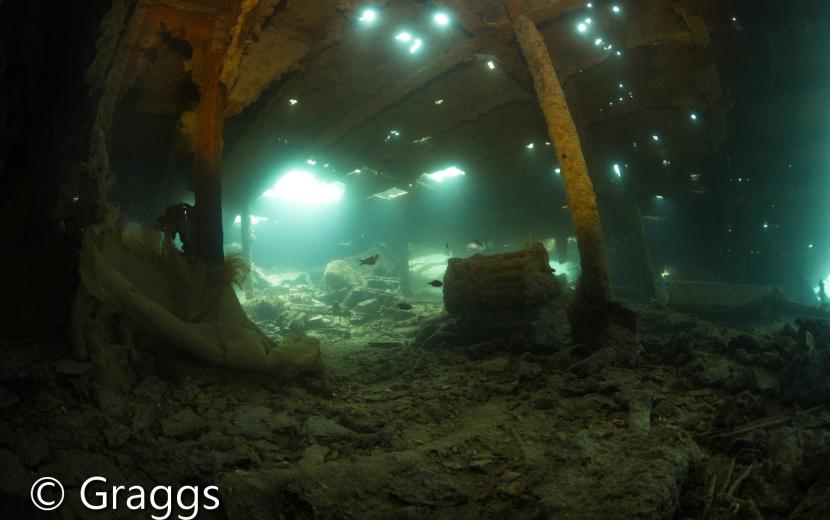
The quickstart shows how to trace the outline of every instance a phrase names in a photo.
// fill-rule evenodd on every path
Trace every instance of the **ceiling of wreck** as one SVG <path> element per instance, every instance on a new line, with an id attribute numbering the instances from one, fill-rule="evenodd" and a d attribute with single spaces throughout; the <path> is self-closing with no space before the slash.
<path id="1" fill-rule="evenodd" d="M 86 93 L 79 70 L 93 64 L 86 77 L 105 77 L 107 59 L 132 20 L 137 20 L 134 51 L 125 74 L 110 133 L 110 160 L 116 180 L 112 197 L 131 218 L 152 223 L 167 206 L 186 198 L 192 159 L 182 130 L 200 99 L 198 63 L 216 42 L 238 38 L 228 59 L 239 63 L 235 75 L 229 78 L 224 127 L 223 196 L 228 217 L 265 190 L 292 165 L 315 159 L 317 173 L 346 183 L 356 201 L 396 185 L 411 193 L 390 203 L 411 212 L 427 206 L 419 175 L 453 164 L 468 172 L 464 185 L 485 210 L 474 217 L 492 225 L 505 211 L 532 214 L 557 226 L 567 225 L 564 197 L 533 188 L 555 175 L 556 161 L 527 68 L 512 34 L 503 2 L 494 0 L 353 1 L 251 0 L 120 0 L 86 11 L 57 10 L 5 1 L 2 8 L 38 13 L 27 31 L 3 24 L 8 70 L 0 80 L 0 146 L 22 142 L 31 114 L 47 115 L 61 107 L 59 98 L 41 107 L 38 99 L 49 99 L 37 73 L 65 84 L 73 104 Z M 796 208 L 826 206 L 826 183 L 830 70 L 825 66 L 830 32 L 830 4 L 817 0 L 620 0 L 616 1 L 526 0 L 527 11 L 542 32 L 573 112 L 603 212 L 622 194 L 648 201 L 659 195 L 675 200 L 682 215 L 723 250 L 746 256 L 758 250 L 762 223 L 779 227 L 783 236 L 819 247 L 821 229 L 806 222 Z M 58 150 L 79 150 L 58 158 L 55 176 L 68 194 L 77 188 L 78 164 L 87 156 L 89 128 L 80 113 L 90 108 L 79 103 L 55 131 Z M 416 54 L 394 37 L 403 30 L 424 41 Z M 441 8 L 453 17 L 449 27 L 435 27 L 431 15 Z M 369 5 L 380 14 L 372 25 L 359 20 Z M 71 26 L 47 20 L 49 12 L 73 21 Z M 28 62 L 53 72 L 25 73 Z M 26 86 L 11 84 L 12 77 L 33 78 Z M 8 161 L 7 171 L 32 167 Z M 83 36 L 89 47 L 68 48 Z M 35 37 L 48 29 L 50 40 Z M 34 48 L 42 61 L 30 61 Z M 613 234 L 613 217 L 605 227 Z M 585 33 L 578 29 L 590 17 Z"/>
<path id="2" fill-rule="evenodd" d="M 224 191 L 229 207 L 262 193 L 286 165 L 312 159 L 330 166 L 321 173 L 350 182 L 366 196 L 393 186 L 407 188 L 422 174 L 450 164 L 462 164 L 484 187 L 523 176 L 548 175 L 555 166 L 555 155 L 545 147 L 547 131 L 501 1 L 381 2 L 373 6 L 381 15 L 370 25 L 359 20 L 368 3 L 341 1 L 273 1 L 257 3 L 256 27 L 242 47 L 238 76 L 230 88 L 225 135 Z M 784 14 L 778 3 L 711 0 L 594 2 L 537 0 L 526 5 L 545 38 L 579 128 L 592 176 L 600 194 L 621 189 L 612 164 L 622 165 L 626 192 L 641 195 L 703 196 L 726 189 L 737 168 L 749 169 L 805 155 L 790 148 L 800 134 L 824 139 L 826 115 L 814 110 L 809 98 L 825 96 L 828 86 L 823 43 L 828 35 L 826 10 L 814 2 L 789 2 Z M 114 132 L 115 161 L 122 171 L 139 168 L 151 179 L 188 165 L 167 151 L 177 140 L 178 119 L 199 97 L 187 71 L 193 50 L 162 17 L 148 16 L 131 86 L 120 105 Z M 216 0 L 148 1 L 149 9 L 174 9 L 180 12 L 229 13 L 231 5 Z M 394 37 L 404 29 L 424 41 L 416 54 Z M 430 17 L 438 7 L 452 14 L 451 26 L 436 28 Z M 760 146 L 767 152 L 741 159 L 741 150 Z M 360 183 L 346 174 L 360 167 L 369 178 Z M 577 26 L 587 18 L 593 22 L 583 34 Z M 142 161 L 120 160 L 139 156 L 156 157 Z M 785 127 L 790 145 L 780 141 Z"/>

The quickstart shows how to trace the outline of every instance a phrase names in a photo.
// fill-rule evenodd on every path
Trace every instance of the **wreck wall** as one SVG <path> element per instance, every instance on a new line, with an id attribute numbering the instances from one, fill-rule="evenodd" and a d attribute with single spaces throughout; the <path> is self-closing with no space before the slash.
<path id="1" fill-rule="evenodd" d="M 0 122 L 0 154 L 3 158 L 0 181 L 0 226 L 4 252 L 0 257 L 0 275 L 3 279 L 4 294 L 0 301 L 0 328 L 6 337 L 32 336 L 46 332 L 63 332 L 71 299 L 77 286 L 75 249 L 67 229 L 72 225 L 73 197 L 77 192 L 77 179 L 88 149 L 88 131 L 91 115 L 83 72 L 92 61 L 99 24 L 108 5 L 96 2 L 47 2 L 7 1 L 0 4 L 0 30 L 5 66 L 0 66 L 0 108 Z"/>

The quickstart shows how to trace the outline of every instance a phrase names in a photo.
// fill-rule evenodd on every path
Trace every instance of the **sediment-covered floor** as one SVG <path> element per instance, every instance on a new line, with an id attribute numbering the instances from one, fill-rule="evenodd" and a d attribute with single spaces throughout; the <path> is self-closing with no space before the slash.
<path id="1" fill-rule="evenodd" d="M 641 339 L 644 351 L 636 366 L 584 369 L 590 346 L 566 346 L 549 353 L 502 353 L 496 344 L 459 346 L 447 341 L 425 345 L 418 340 L 419 323 L 441 328 L 438 306 L 422 304 L 399 326 L 390 321 L 369 322 L 345 335 L 340 327 L 321 331 L 327 369 L 326 383 L 312 378 L 285 385 L 265 377 L 212 368 L 186 358 L 136 348 L 130 360 L 136 379 L 122 391 L 93 376 L 92 366 L 68 361 L 68 347 L 60 344 L 19 343 L 0 349 L 2 494 L 6 517 L 31 517 L 28 489 L 37 476 L 52 475 L 63 481 L 69 497 L 61 518 L 129 517 L 124 510 L 90 513 L 78 502 L 76 490 L 89 475 L 104 475 L 111 484 L 219 486 L 223 504 L 218 511 L 201 511 L 199 518 L 259 519 L 290 518 L 713 518 L 821 519 L 830 515 L 830 412 L 826 409 L 829 327 L 818 322 L 790 326 L 767 336 L 747 334 L 666 311 L 641 310 Z"/>

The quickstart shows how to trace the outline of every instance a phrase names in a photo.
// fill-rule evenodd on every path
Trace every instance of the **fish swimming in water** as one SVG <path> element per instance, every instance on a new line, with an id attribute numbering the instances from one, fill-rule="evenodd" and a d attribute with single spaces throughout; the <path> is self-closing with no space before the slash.
<path id="1" fill-rule="evenodd" d="M 438 280 L 433 280 L 427 283 L 427 284 L 433 287 L 438 288 L 443 286 L 444 285 L 443 282 L 442 282 Z"/>
<path id="2" fill-rule="evenodd" d="M 360 259 L 359 261 L 359 265 L 365 265 L 372 266 L 376 264 L 379 258 L 379 253 L 364 259 Z"/>
<path id="3" fill-rule="evenodd" d="M 465 253 L 478 253 L 482 252 L 486 249 L 486 245 L 476 238 L 474 241 L 468 244 L 465 248 Z"/>
<path id="4" fill-rule="evenodd" d="M 400 303 L 396 306 L 400 309 L 405 310 L 412 310 L 413 308 L 414 307 L 410 304 L 405 302 L 401 303 Z"/>

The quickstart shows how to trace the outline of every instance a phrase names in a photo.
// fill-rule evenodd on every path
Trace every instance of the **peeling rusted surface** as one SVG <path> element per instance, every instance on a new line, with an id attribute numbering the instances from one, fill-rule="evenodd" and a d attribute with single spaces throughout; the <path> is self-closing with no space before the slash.
<path id="1" fill-rule="evenodd" d="M 562 89 L 551 61 L 544 41 L 532 22 L 525 15 L 519 15 L 514 22 L 514 30 L 533 77 L 539 104 L 546 119 L 551 139 L 554 145 L 564 181 L 566 194 L 577 239 L 582 270 L 577 297 L 582 299 L 581 304 L 593 307 L 602 305 L 612 300 L 611 288 L 602 229 L 595 194 L 581 146 L 579 136 Z"/>

